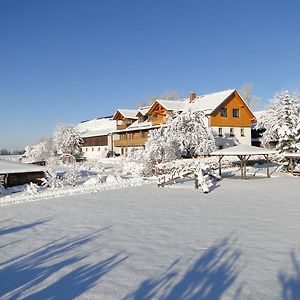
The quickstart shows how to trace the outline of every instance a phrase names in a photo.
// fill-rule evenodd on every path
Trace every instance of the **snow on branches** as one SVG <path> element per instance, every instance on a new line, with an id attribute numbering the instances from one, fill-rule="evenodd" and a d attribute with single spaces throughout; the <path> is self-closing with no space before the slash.
<path id="1" fill-rule="evenodd" d="M 24 159 L 28 162 L 35 162 L 47 160 L 51 155 L 52 150 L 51 147 L 51 141 L 49 140 L 45 141 L 44 141 L 32 146 L 29 146 L 25 147 L 25 152 L 22 156 L 22 159 Z"/>
<path id="2" fill-rule="evenodd" d="M 80 150 L 81 143 L 83 142 L 78 131 L 73 127 L 71 126 L 58 125 L 55 129 L 53 135 L 53 146 L 55 150 L 58 153 L 67 153 L 74 154 L 78 151 Z"/>
<path id="3" fill-rule="evenodd" d="M 189 110 L 178 115 L 176 118 L 168 120 L 166 126 L 154 130 L 150 132 L 148 141 L 145 146 L 145 159 L 153 163 L 165 161 L 170 161 L 182 157 L 191 157 L 199 155 L 207 155 L 215 149 L 215 141 L 211 130 L 207 125 L 207 118 L 202 111 L 191 111 Z"/>
<path id="4" fill-rule="evenodd" d="M 268 107 L 264 115 L 262 115 L 258 122 L 256 126 L 257 129 L 265 129 L 265 132 L 263 133 L 262 142 L 265 145 L 269 145 L 275 142 L 277 143 L 276 148 L 280 153 L 287 152 L 295 152 L 300 150 L 300 103 L 298 97 L 295 95 L 291 94 L 287 91 L 281 91 L 275 95 L 271 103 Z"/>

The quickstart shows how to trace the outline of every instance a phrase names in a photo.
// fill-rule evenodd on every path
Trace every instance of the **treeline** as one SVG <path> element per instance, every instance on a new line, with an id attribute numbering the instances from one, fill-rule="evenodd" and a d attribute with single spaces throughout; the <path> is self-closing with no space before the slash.
<path id="1" fill-rule="evenodd" d="M 20 155 L 24 154 L 25 150 L 24 149 L 22 150 L 12 150 L 10 151 L 6 149 L 0 149 L 0 155 Z"/>

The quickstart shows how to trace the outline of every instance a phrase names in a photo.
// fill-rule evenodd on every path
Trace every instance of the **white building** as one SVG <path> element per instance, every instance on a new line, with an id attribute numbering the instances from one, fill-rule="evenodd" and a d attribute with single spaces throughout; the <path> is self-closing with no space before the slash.
<path id="1" fill-rule="evenodd" d="M 106 117 L 104 118 L 94 119 L 82 122 L 76 126 L 77 129 L 82 137 L 84 142 L 81 149 L 84 156 L 87 160 L 95 160 L 106 157 L 107 153 L 113 149 L 112 140 L 112 132 L 116 130 L 117 126 L 117 122 L 110 117 Z"/>

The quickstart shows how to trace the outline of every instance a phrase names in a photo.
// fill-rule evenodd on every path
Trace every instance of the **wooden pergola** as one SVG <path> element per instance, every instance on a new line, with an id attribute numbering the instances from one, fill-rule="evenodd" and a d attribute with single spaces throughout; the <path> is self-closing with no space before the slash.
<path id="1" fill-rule="evenodd" d="M 246 179 L 246 165 L 251 156 L 256 155 L 261 155 L 265 158 L 267 165 L 267 175 L 268 179 L 270 177 L 269 164 L 269 155 L 274 154 L 277 152 L 274 150 L 247 145 L 240 144 L 235 146 L 227 148 L 212 152 L 211 155 L 214 156 L 219 156 L 219 174 L 221 177 L 221 161 L 224 156 L 236 156 L 240 159 L 241 163 L 241 177 L 242 179 Z"/>

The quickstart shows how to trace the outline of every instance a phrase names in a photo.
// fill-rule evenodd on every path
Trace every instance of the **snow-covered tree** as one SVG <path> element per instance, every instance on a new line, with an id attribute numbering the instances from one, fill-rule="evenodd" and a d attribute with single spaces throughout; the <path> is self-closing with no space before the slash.
<path id="1" fill-rule="evenodd" d="M 46 160 L 51 156 L 52 152 L 51 141 L 49 140 L 45 140 L 47 141 L 44 141 L 32 146 L 28 146 L 25 148 L 25 152 L 22 157 L 22 158 L 26 159 L 27 162 L 34 162 Z"/>
<path id="2" fill-rule="evenodd" d="M 79 133 L 75 127 L 62 125 L 58 125 L 55 129 L 53 135 L 53 146 L 56 152 L 61 153 L 61 154 L 65 153 L 69 153 L 73 155 L 79 152 L 81 145 L 83 141 Z"/>
<path id="3" fill-rule="evenodd" d="M 295 152 L 300 150 L 300 105 L 299 100 L 297 96 L 286 91 L 283 91 L 276 93 L 271 103 L 268 107 L 264 115 L 262 115 L 258 122 L 256 126 L 257 129 L 265 129 L 265 132 L 263 133 L 262 142 L 265 145 L 269 145 L 274 142 L 277 142 L 276 148 L 280 153 L 287 152 Z"/>
<path id="4" fill-rule="evenodd" d="M 186 157 L 191 157 L 199 155 L 207 155 L 215 149 L 215 140 L 210 128 L 208 128 L 207 119 L 203 112 L 197 111 L 187 111 L 178 115 L 176 118 L 168 120 L 166 127 L 161 128 L 151 131 L 147 142 L 145 146 L 145 160 L 152 163 L 152 165 L 158 162 L 169 161 L 185 156 Z"/>
<path id="5" fill-rule="evenodd" d="M 168 134 L 169 140 L 174 141 L 177 146 L 178 144 L 181 156 L 191 157 L 199 155 L 207 155 L 212 152 L 215 148 L 215 141 L 211 130 L 208 126 L 208 119 L 202 111 L 193 111 L 189 110 L 179 115 L 173 120 L 168 125 Z"/>

